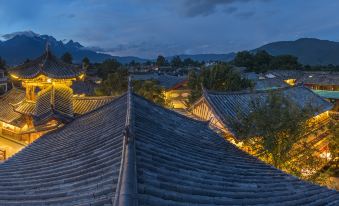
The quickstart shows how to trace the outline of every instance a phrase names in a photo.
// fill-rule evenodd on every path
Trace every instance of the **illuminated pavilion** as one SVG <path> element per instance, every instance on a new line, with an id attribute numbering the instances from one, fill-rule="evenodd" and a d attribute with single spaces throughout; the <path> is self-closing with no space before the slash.
<path id="1" fill-rule="evenodd" d="M 71 122 L 78 116 L 88 112 L 107 103 L 113 99 L 113 97 L 81 97 L 74 95 L 71 87 L 74 82 L 84 81 L 85 75 L 85 69 L 77 65 L 68 64 L 55 57 L 47 47 L 46 51 L 36 59 L 10 69 L 9 73 L 12 80 L 21 84 L 23 89 L 15 87 L 0 97 L 0 104 L 1 108 L 0 115 L 0 135 L 13 138 L 26 144 L 30 143 L 48 131 L 55 129 Z"/>

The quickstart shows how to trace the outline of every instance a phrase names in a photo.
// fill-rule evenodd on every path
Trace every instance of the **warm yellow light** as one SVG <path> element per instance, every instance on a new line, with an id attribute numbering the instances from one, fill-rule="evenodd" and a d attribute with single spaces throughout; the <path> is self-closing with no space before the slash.
<path id="1" fill-rule="evenodd" d="M 84 78 L 85 74 L 81 74 L 79 77 L 80 81 L 81 80 Z"/>
<path id="2" fill-rule="evenodd" d="M 286 82 L 286 83 L 292 86 L 294 86 L 296 81 L 296 79 L 288 79 L 284 81 Z"/>
<path id="3" fill-rule="evenodd" d="M 49 77 L 47 80 L 48 83 L 51 83 L 52 81 Z"/>
<path id="4" fill-rule="evenodd" d="M 11 74 L 10 76 L 15 79 L 18 79 L 19 77 L 15 75 Z"/>

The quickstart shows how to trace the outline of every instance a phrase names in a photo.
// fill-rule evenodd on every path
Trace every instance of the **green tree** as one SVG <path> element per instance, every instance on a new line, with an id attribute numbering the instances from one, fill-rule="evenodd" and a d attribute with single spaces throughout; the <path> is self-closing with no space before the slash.
<path id="1" fill-rule="evenodd" d="M 281 55 L 273 58 L 272 59 L 270 63 L 270 69 L 274 70 L 275 69 L 291 70 L 295 70 L 301 67 L 301 66 L 298 61 L 298 58 L 291 55 Z"/>
<path id="2" fill-rule="evenodd" d="M 147 80 L 141 81 L 143 80 L 136 80 L 138 81 L 133 81 L 133 91 L 138 94 L 155 103 L 162 106 L 166 106 L 165 96 L 164 93 L 164 89 L 160 86 L 158 81 L 152 80 Z"/>
<path id="3" fill-rule="evenodd" d="M 0 58 L 0 68 L 5 68 L 6 66 L 6 62 L 1 56 Z"/>
<path id="4" fill-rule="evenodd" d="M 157 57 L 156 64 L 158 67 L 163 66 L 167 65 L 166 64 L 166 60 L 164 56 L 160 55 Z"/>
<path id="5" fill-rule="evenodd" d="M 252 68 L 254 64 L 254 58 L 252 54 L 250 52 L 246 51 L 242 51 L 237 53 L 233 61 L 233 62 L 235 66 L 243 67 Z"/>
<path id="6" fill-rule="evenodd" d="M 115 96 L 120 95 L 127 91 L 128 85 L 128 71 L 124 69 L 119 69 L 115 71 L 115 72 L 107 74 L 107 78 L 103 81 L 99 87 L 95 89 L 95 91 L 96 95 L 100 96 L 105 95 L 111 95 Z"/>
<path id="7" fill-rule="evenodd" d="M 87 69 L 90 65 L 90 61 L 88 57 L 84 57 L 82 61 L 83 67 Z"/>
<path id="8" fill-rule="evenodd" d="M 202 93 L 201 88 L 202 84 L 206 88 L 210 90 L 219 91 L 236 91 L 248 88 L 252 86 L 250 80 L 244 79 L 237 73 L 233 71 L 233 70 L 229 65 L 225 64 L 216 64 L 213 68 L 209 69 L 203 69 L 200 74 L 197 74 L 193 71 L 189 73 L 188 86 L 192 92 L 191 93 L 188 104 L 192 104 L 194 102 L 200 97 Z"/>
<path id="9" fill-rule="evenodd" d="M 108 74 L 117 72 L 118 70 L 122 69 L 121 67 L 122 65 L 115 59 L 110 59 L 106 60 L 102 63 L 97 65 L 98 71 L 98 75 L 101 77 L 105 79 L 107 78 Z"/>
<path id="10" fill-rule="evenodd" d="M 302 170 L 308 168 L 310 171 L 319 165 L 320 159 L 314 156 L 316 149 L 308 143 L 306 137 L 312 133 L 312 128 L 315 128 L 315 121 L 308 121 L 316 111 L 311 107 L 306 107 L 301 109 L 281 95 L 273 92 L 269 96 L 267 101 L 263 103 L 258 100 L 253 100 L 250 106 L 252 112 L 247 116 L 239 115 L 240 122 L 234 122 L 235 133 L 244 138 L 245 138 L 245 143 L 254 149 L 256 155 L 278 168 L 287 171 L 296 175 L 301 176 Z"/>
<path id="11" fill-rule="evenodd" d="M 180 57 L 181 56 L 177 56 L 173 57 L 173 59 L 171 60 L 171 64 L 172 66 L 177 68 L 178 67 L 182 66 L 182 61 Z"/>
<path id="12" fill-rule="evenodd" d="M 200 78 L 204 86 L 205 87 L 210 90 L 219 91 L 236 91 L 251 87 L 251 82 L 248 80 L 242 78 L 238 73 L 234 72 L 232 68 L 228 65 L 224 64 L 217 64 L 212 68 L 203 70 Z"/>
<path id="13" fill-rule="evenodd" d="M 259 50 L 254 56 L 254 64 L 252 69 L 257 72 L 265 72 L 270 69 L 270 64 L 273 57 L 264 50 Z"/>
<path id="14" fill-rule="evenodd" d="M 65 62 L 71 64 L 72 64 L 73 58 L 71 54 L 72 53 L 66 52 L 62 55 L 61 59 Z"/>

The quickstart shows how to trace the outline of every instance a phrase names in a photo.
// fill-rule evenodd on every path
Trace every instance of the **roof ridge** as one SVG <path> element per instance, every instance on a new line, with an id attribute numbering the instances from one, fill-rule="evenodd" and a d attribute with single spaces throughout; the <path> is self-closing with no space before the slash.
<path id="1" fill-rule="evenodd" d="M 117 96 L 86 96 L 82 97 L 73 97 L 73 99 L 80 100 L 84 99 L 88 100 L 92 100 L 103 99 L 115 98 Z"/>
<path id="2" fill-rule="evenodd" d="M 134 206 L 138 205 L 137 200 L 138 198 L 137 193 L 137 182 L 136 159 L 135 139 L 134 130 L 134 120 L 133 105 L 132 97 L 133 99 L 131 84 L 131 78 L 130 76 L 128 81 L 127 102 L 127 110 L 125 127 L 123 139 L 123 143 L 122 156 L 119 175 L 116 192 L 114 197 L 113 204 L 117 206 L 120 205 L 129 205 Z"/>
<path id="3" fill-rule="evenodd" d="M 306 88 L 302 85 L 295 85 L 293 86 L 289 86 L 278 88 L 269 89 L 265 90 L 249 90 L 231 91 L 220 91 L 208 90 L 206 89 L 204 94 L 209 95 L 209 94 L 214 95 L 224 95 L 241 94 L 257 94 L 273 92 L 278 91 L 282 91 L 295 88 Z"/>
<path id="4" fill-rule="evenodd" d="M 154 106 L 162 109 L 166 109 L 166 111 L 167 111 L 181 117 L 182 118 L 183 118 L 196 122 L 204 124 L 209 121 L 204 121 L 188 117 L 182 114 L 177 112 L 170 109 L 165 108 L 147 99 L 146 98 L 135 93 L 131 93 L 134 95 L 132 96 L 135 96 L 148 102 L 148 104 L 150 104 Z"/>

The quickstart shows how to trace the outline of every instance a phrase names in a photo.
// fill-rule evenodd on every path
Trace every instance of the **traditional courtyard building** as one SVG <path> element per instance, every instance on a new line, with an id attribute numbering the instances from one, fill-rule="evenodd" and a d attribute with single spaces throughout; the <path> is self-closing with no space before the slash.
<path id="1" fill-rule="evenodd" d="M 333 111 L 335 112 L 339 112 L 339 72 L 317 71 L 311 71 L 289 70 L 271 70 L 266 73 L 274 75 L 288 84 L 294 86 L 292 85 L 300 84 L 312 89 L 312 91 L 316 93 L 334 104 Z"/>
<path id="2" fill-rule="evenodd" d="M 17 140 L 25 144 L 29 144 L 42 135 L 42 134 L 67 124 L 72 121 L 78 116 L 97 108 L 111 101 L 114 97 L 80 97 L 74 94 L 72 87 L 72 83 L 84 80 L 84 69 L 80 66 L 68 64 L 55 57 L 47 48 L 43 55 L 36 59 L 19 66 L 9 69 L 9 73 L 13 81 L 21 83 L 23 89 L 15 87 L 0 97 L 0 136 L 7 137 Z"/>
<path id="3" fill-rule="evenodd" d="M 158 81 L 161 86 L 165 89 L 165 97 L 167 102 L 175 109 L 185 109 L 187 108 L 187 104 L 188 98 L 190 94 L 190 90 L 187 85 L 188 81 L 188 77 L 186 76 L 176 76 L 165 74 L 151 73 L 148 73 L 144 74 L 132 74 L 131 76 L 132 80 L 153 80 Z"/>
<path id="4" fill-rule="evenodd" d="M 192 114 L 200 119 L 209 121 L 211 126 L 216 128 L 222 131 L 228 139 L 235 143 L 240 141 L 240 146 L 243 138 L 236 133 L 234 127 L 235 123 L 240 123 L 240 119 L 249 115 L 253 108 L 251 106 L 254 101 L 264 105 L 269 96 L 272 92 L 281 95 L 286 98 L 299 108 L 311 107 L 317 112 L 313 115 L 316 116 L 320 126 L 326 124 L 328 120 L 328 111 L 332 109 L 333 105 L 316 94 L 306 87 L 300 86 L 294 86 L 292 87 L 287 87 L 270 90 L 244 91 L 236 92 L 216 92 L 204 90 L 203 92 L 203 96 L 189 109 Z M 327 136 L 321 133 L 312 138 L 320 141 Z M 321 146 L 323 147 L 327 147 L 327 143 Z M 323 138 L 316 139 L 319 135 Z"/>
<path id="5" fill-rule="evenodd" d="M 296 81 L 310 88 L 316 93 L 324 98 L 328 99 L 330 101 L 335 104 L 334 111 L 339 112 L 339 72 L 304 72 L 303 76 Z"/>
<path id="6" fill-rule="evenodd" d="M 238 149 L 209 128 L 207 123 L 191 119 L 170 110 L 160 107 L 130 92 L 99 108 L 76 119 L 67 125 L 43 136 L 0 166 L 0 205 L 96 205 L 147 206 L 230 205 L 339 205 L 339 193 L 298 179 L 262 162 Z"/>

